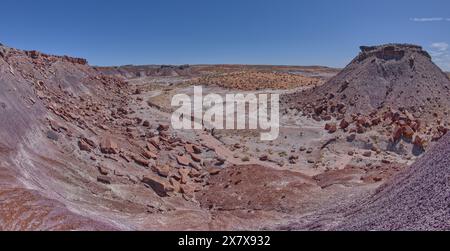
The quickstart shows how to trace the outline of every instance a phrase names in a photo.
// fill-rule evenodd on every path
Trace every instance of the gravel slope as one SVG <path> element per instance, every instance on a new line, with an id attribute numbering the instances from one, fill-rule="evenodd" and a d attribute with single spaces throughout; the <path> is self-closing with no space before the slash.
<path id="1" fill-rule="evenodd" d="M 337 226 L 336 229 L 341 230 L 450 230 L 450 134 L 447 134 L 444 138 L 431 149 L 408 170 L 400 175 L 380 189 L 375 195 L 352 207 L 343 223 Z"/>

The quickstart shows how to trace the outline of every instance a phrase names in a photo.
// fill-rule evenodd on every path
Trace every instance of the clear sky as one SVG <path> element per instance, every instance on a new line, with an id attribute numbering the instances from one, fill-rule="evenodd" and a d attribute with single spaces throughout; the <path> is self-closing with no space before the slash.
<path id="1" fill-rule="evenodd" d="M 450 1 L 444 0 L 313 0 L 308 1 L 292 0 L 145 0 L 27 0 L 2 0 L 0 4 L 0 42 L 12 47 L 24 49 L 35 49 L 54 54 L 66 54 L 86 58 L 94 65 L 153 64 L 201 64 L 230 63 L 256 64 L 309 65 L 323 65 L 343 67 L 359 52 L 359 46 L 393 42 L 404 42 L 422 45 L 434 55 L 436 63 L 450 71 L 449 45 L 450 41 Z"/>

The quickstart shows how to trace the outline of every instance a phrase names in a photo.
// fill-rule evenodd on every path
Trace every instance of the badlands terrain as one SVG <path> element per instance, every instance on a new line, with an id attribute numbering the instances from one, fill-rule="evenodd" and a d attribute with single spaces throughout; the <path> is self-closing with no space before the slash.
<path id="1" fill-rule="evenodd" d="M 24 51 L 0 45 L 0 230 L 439 230 L 450 230 L 450 165 L 450 137 L 446 134 L 449 127 L 450 91 L 450 77 L 436 66 L 427 52 L 415 45 L 389 44 L 372 47 L 363 46 L 359 55 L 342 70 L 318 66 L 210 65 L 92 67 L 84 59 L 50 55 L 35 51 Z M 193 85 L 202 86 L 205 93 L 277 93 L 281 95 L 280 137 L 273 141 L 260 141 L 259 131 L 243 130 L 173 130 L 170 125 L 172 96 L 182 93 L 193 95 Z"/>

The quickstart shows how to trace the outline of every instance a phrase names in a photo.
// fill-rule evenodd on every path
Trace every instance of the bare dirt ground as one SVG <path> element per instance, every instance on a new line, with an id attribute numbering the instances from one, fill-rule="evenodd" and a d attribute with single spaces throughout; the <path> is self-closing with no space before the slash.
<path id="1" fill-rule="evenodd" d="M 323 128 L 331 121 L 317 121 L 296 111 L 289 111 L 282 114 L 281 119 L 280 137 L 276 140 L 268 142 L 259 140 L 259 131 L 243 130 L 216 130 L 213 135 L 204 131 L 185 131 L 185 135 L 190 134 L 215 151 L 229 166 L 217 176 L 213 176 L 205 190 L 197 194 L 201 207 L 207 208 L 213 217 L 210 224 L 215 229 L 273 229 L 314 212 L 337 205 L 349 203 L 374 191 L 397 173 L 413 162 L 417 157 L 407 145 L 404 151 L 377 151 L 377 147 L 384 148 L 388 143 L 389 137 L 375 130 L 351 135 L 351 141 L 345 131 L 331 134 Z M 182 93 L 193 95 L 192 83 L 184 77 L 147 77 L 133 79 L 128 82 L 142 93 L 138 96 L 145 108 L 132 107 L 132 109 L 158 110 L 169 118 L 171 109 L 170 102 L 173 95 Z M 256 91 L 245 91 L 242 93 L 272 93 L 287 94 L 313 87 L 308 85 L 296 88 L 277 90 L 273 88 Z M 204 85 L 203 90 L 205 96 L 209 93 L 223 94 L 230 93 L 230 89 L 218 86 Z M 289 177 L 296 177 L 291 183 Z"/>

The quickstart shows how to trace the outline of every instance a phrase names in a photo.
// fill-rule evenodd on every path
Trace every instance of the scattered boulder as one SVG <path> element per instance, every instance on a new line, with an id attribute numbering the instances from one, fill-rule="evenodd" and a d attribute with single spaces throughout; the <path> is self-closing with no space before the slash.
<path id="1" fill-rule="evenodd" d="M 375 182 L 380 182 L 384 179 L 381 177 L 377 177 L 379 176 L 373 178 L 374 183 Z"/>
<path id="2" fill-rule="evenodd" d="M 47 131 L 46 135 L 48 139 L 55 141 L 58 141 L 59 137 L 59 135 L 53 131 L 49 130 L 50 131 Z"/>
<path id="3" fill-rule="evenodd" d="M 381 118 L 377 117 L 375 119 L 374 117 L 371 121 L 372 126 L 376 126 L 380 124 L 382 122 Z"/>
<path id="4" fill-rule="evenodd" d="M 100 174 L 106 176 L 109 174 L 109 170 L 103 166 L 102 167 L 101 165 L 97 167 Z"/>
<path id="5" fill-rule="evenodd" d="M 208 173 L 213 176 L 216 175 L 217 175 L 223 170 L 220 168 L 219 168 L 212 167 L 208 168 Z"/>
<path id="6" fill-rule="evenodd" d="M 186 144 L 185 147 L 186 152 L 191 154 L 195 152 L 192 144 Z"/>
<path id="7" fill-rule="evenodd" d="M 348 128 L 350 124 L 346 119 L 342 119 L 340 123 L 340 128 L 343 129 L 343 130 Z"/>
<path id="8" fill-rule="evenodd" d="M 183 166 L 189 166 L 191 161 L 189 159 L 186 155 L 181 155 L 183 156 L 177 156 L 177 160 L 178 164 L 182 165 Z"/>
<path id="9" fill-rule="evenodd" d="M 158 157 L 158 155 L 151 151 L 147 150 L 143 150 L 142 154 L 145 158 L 150 159 L 157 159 Z"/>
<path id="10" fill-rule="evenodd" d="M 442 135 L 443 135 L 447 134 L 448 130 L 446 127 L 442 126 L 438 126 L 437 129 Z"/>
<path id="11" fill-rule="evenodd" d="M 91 152 L 92 149 L 91 148 L 89 144 L 88 144 L 83 140 L 79 140 L 78 143 L 79 149 L 82 151 Z"/>
<path id="12" fill-rule="evenodd" d="M 100 149 L 102 153 L 107 154 L 117 154 L 118 152 L 118 146 L 117 144 L 112 138 L 108 137 L 104 137 L 100 142 Z"/>
<path id="13" fill-rule="evenodd" d="M 132 157 L 135 162 L 139 165 L 143 166 L 144 167 L 148 167 L 150 163 L 150 161 L 140 157 L 141 156 L 133 155 L 133 157 Z"/>
<path id="14" fill-rule="evenodd" d="M 146 145 L 146 149 L 151 152 L 156 153 L 157 153 L 159 149 L 154 146 L 153 144 L 149 143 Z"/>
<path id="15" fill-rule="evenodd" d="M 413 139 L 414 131 L 410 126 L 407 126 L 403 127 L 403 135 L 406 139 L 411 140 Z"/>
<path id="16" fill-rule="evenodd" d="M 413 144 L 417 147 L 421 149 L 425 149 L 426 143 L 426 142 L 421 136 L 417 135 L 416 135 L 414 139 Z"/>
<path id="17" fill-rule="evenodd" d="M 356 138 L 356 134 L 351 134 L 346 137 L 347 142 L 353 142 Z"/>
<path id="18" fill-rule="evenodd" d="M 157 137 L 151 137 L 153 138 L 149 139 L 149 143 L 153 145 L 155 148 L 160 149 L 160 137 L 156 136 Z"/>
<path id="19" fill-rule="evenodd" d="M 363 153 L 363 156 L 366 157 L 371 157 L 372 156 L 372 152 L 371 151 L 367 151 Z"/>
<path id="20" fill-rule="evenodd" d="M 189 184 L 182 184 L 180 188 L 181 188 L 180 191 L 189 198 L 190 198 L 194 197 L 195 191 L 195 190 L 194 186 L 193 186 Z"/>
<path id="21" fill-rule="evenodd" d="M 93 148 L 97 148 L 97 147 L 96 143 L 92 140 L 87 138 L 82 138 L 82 141 L 86 142 L 87 144 Z"/>
<path id="22" fill-rule="evenodd" d="M 299 156 L 297 155 L 292 155 L 290 156 L 289 157 L 289 162 L 292 164 L 296 164 L 297 160 L 299 160 Z"/>
<path id="23" fill-rule="evenodd" d="M 337 130 L 337 128 L 336 123 L 327 123 L 325 126 L 325 130 L 326 130 L 331 134 L 336 132 Z"/>
<path id="24" fill-rule="evenodd" d="M 180 171 L 179 172 L 181 179 L 181 184 L 185 184 L 188 183 L 189 178 L 190 170 L 186 168 L 182 168 L 178 170 Z"/>
<path id="25" fill-rule="evenodd" d="M 157 129 L 157 130 L 161 132 L 162 131 L 168 131 L 170 127 L 169 125 L 165 124 L 160 124 Z"/>
<path id="26" fill-rule="evenodd" d="M 172 176 L 169 180 L 170 185 L 173 187 L 173 191 L 176 193 L 180 193 L 181 191 L 181 185 L 179 181 L 177 179 L 173 177 Z"/>
<path id="27" fill-rule="evenodd" d="M 103 175 L 101 175 L 97 177 L 97 181 L 104 184 L 111 184 L 112 182 L 111 178 L 107 176 Z"/>
<path id="28" fill-rule="evenodd" d="M 190 155 L 193 161 L 200 163 L 202 161 L 202 157 L 201 159 L 200 155 L 193 153 L 190 154 Z"/>
<path id="29" fill-rule="evenodd" d="M 166 197 L 168 196 L 168 192 L 173 192 L 174 190 L 173 186 L 172 186 L 165 180 L 153 174 L 148 174 L 143 177 L 142 181 L 143 183 L 148 185 L 158 196 L 162 197 Z"/>
<path id="30" fill-rule="evenodd" d="M 364 116 L 360 116 L 358 117 L 356 122 L 358 127 L 363 127 L 367 128 L 371 126 L 371 124 L 369 120 Z"/>
<path id="31" fill-rule="evenodd" d="M 199 175 L 201 175 L 199 171 L 194 168 L 191 168 L 189 174 L 189 176 L 192 178 L 196 178 L 201 176 Z"/>
<path id="32" fill-rule="evenodd" d="M 216 165 L 220 166 L 225 164 L 226 160 L 225 158 L 219 156 L 218 158 L 217 156 L 217 160 Z"/>
<path id="33" fill-rule="evenodd" d="M 157 174 L 165 178 L 167 178 L 169 176 L 170 172 L 171 169 L 169 165 L 165 165 L 161 166 L 157 165 L 158 166 L 154 166 L 153 169 Z"/>
<path id="34" fill-rule="evenodd" d="M 387 159 L 382 159 L 381 163 L 382 162 L 384 164 L 392 164 L 390 163 L 392 162 Z"/>
<path id="35" fill-rule="evenodd" d="M 392 138 L 394 142 L 398 142 L 401 138 L 403 134 L 403 128 L 398 126 L 394 129 Z"/>
<path id="36" fill-rule="evenodd" d="M 418 132 L 420 130 L 421 124 L 419 121 L 415 121 L 411 122 L 411 125 L 410 125 L 412 129 L 416 132 Z"/>
<path id="37" fill-rule="evenodd" d="M 261 156 L 260 156 L 259 160 L 262 161 L 268 161 L 269 158 L 268 155 L 263 155 Z"/>
<path id="38" fill-rule="evenodd" d="M 195 154 L 201 154 L 203 152 L 201 148 L 199 146 L 195 145 L 192 146 Z"/>
<path id="39" fill-rule="evenodd" d="M 360 125 L 358 125 L 356 129 L 356 131 L 358 134 L 362 134 L 366 132 L 366 131 L 365 127 L 364 127 Z"/>

